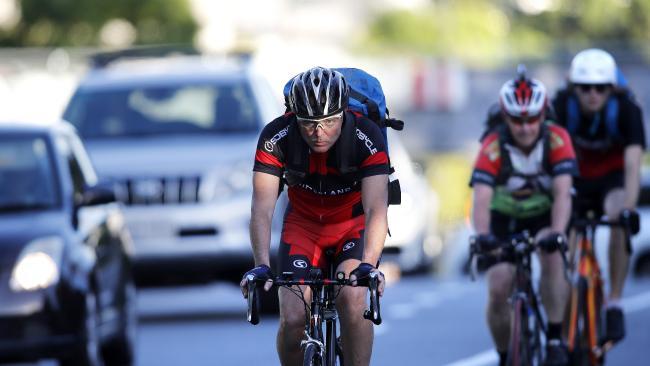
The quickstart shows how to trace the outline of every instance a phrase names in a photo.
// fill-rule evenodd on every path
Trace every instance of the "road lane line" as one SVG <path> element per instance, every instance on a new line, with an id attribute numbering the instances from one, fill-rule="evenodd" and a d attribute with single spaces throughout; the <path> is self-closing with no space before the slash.
<path id="1" fill-rule="evenodd" d="M 493 364 L 498 361 L 498 356 L 497 352 L 492 349 L 490 349 L 477 354 L 468 358 L 457 361 L 446 365 L 447 366 L 482 366 L 484 365 Z"/>
<path id="2" fill-rule="evenodd" d="M 492 349 L 490 349 L 469 357 L 446 365 L 447 366 L 482 366 L 492 364 L 498 361 L 498 354 Z M 621 302 L 626 313 L 630 313 L 650 308 L 650 291 L 635 295 L 631 297 L 624 298 Z"/>

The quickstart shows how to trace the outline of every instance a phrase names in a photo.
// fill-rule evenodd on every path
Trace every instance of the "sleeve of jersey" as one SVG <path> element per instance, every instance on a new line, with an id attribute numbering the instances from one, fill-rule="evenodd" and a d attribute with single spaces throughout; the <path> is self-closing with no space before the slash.
<path id="1" fill-rule="evenodd" d="M 477 183 L 485 184 L 493 187 L 496 183 L 496 179 L 501 165 L 500 149 L 497 133 L 490 133 L 483 141 L 475 163 L 469 185 L 472 187 Z"/>
<path id="2" fill-rule="evenodd" d="M 550 147 L 549 161 L 551 168 L 551 175 L 554 176 L 565 174 L 578 175 L 578 169 L 576 157 L 569 134 L 565 129 L 557 125 L 549 125 Z"/>
<path id="3" fill-rule="evenodd" d="M 278 123 L 275 121 L 266 125 L 262 132 L 258 141 L 255 157 L 253 171 L 266 173 L 280 177 L 283 175 L 284 166 L 282 150 L 281 149 L 281 142 L 286 136 L 286 128 L 282 129 L 278 128 Z"/>
<path id="4" fill-rule="evenodd" d="M 624 108 L 621 112 L 621 120 L 627 125 L 621 129 L 627 146 L 632 145 L 640 145 L 645 151 L 646 145 L 644 126 L 641 108 L 633 102 L 626 101 L 620 106 Z"/>
<path id="5" fill-rule="evenodd" d="M 362 120 L 358 123 L 367 123 L 366 128 L 358 128 L 356 132 L 359 140 L 356 147 L 360 150 L 361 163 L 359 167 L 361 178 L 377 175 L 389 174 L 390 170 L 384 137 L 380 129 L 371 122 Z"/>

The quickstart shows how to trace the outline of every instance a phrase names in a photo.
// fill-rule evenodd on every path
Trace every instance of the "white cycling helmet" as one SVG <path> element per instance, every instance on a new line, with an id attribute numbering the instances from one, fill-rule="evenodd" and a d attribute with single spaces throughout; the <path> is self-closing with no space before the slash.
<path id="1" fill-rule="evenodd" d="M 569 81 L 574 84 L 608 84 L 617 85 L 617 67 L 614 58 L 607 52 L 603 50 L 594 48 L 581 51 L 572 59 L 569 76 Z"/>
<path id="2" fill-rule="evenodd" d="M 547 101 L 547 95 L 545 87 L 539 80 L 526 78 L 523 73 L 520 78 L 507 81 L 502 87 L 500 91 L 500 103 L 502 111 L 512 117 L 532 117 L 540 115 L 545 109 Z"/>

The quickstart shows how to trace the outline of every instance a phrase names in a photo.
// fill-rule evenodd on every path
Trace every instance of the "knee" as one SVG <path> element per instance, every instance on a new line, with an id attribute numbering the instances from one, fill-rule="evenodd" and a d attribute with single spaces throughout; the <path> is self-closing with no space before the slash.
<path id="1" fill-rule="evenodd" d="M 338 310 L 341 315 L 341 320 L 347 322 L 360 322 L 364 320 L 362 315 L 367 306 L 366 305 L 365 297 L 367 292 L 367 288 L 353 288 L 349 287 L 344 290 L 350 290 L 341 293 L 337 300 L 337 306 Z"/>
<path id="2" fill-rule="evenodd" d="M 498 282 L 490 284 L 489 289 L 489 297 L 488 301 L 491 308 L 499 308 L 507 305 L 507 301 L 510 294 L 510 286 L 504 282 Z"/>
<path id="3" fill-rule="evenodd" d="M 304 329 L 305 325 L 305 320 L 304 313 L 299 313 L 287 311 L 283 311 L 281 309 L 279 322 L 281 331 L 289 333 L 300 332 Z"/>

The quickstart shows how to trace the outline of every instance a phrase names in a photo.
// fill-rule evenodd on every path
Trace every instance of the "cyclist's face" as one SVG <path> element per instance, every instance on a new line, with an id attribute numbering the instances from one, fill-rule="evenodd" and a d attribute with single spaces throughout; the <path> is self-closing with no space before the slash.
<path id="1" fill-rule="evenodd" d="M 328 151 L 334 144 L 340 136 L 343 118 L 343 114 L 342 112 L 336 115 L 321 119 L 304 119 L 298 118 L 297 122 L 300 127 L 301 134 L 313 152 L 321 153 Z"/>
<path id="2" fill-rule="evenodd" d="M 526 149 L 532 148 L 537 140 L 540 132 L 540 127 L 541 123 L 544 119 L 544 113 L 537 116 L 525 117 L 513 117 L 506 114 L 504 116 L 512 136 L 519 148 Z"/>
<path id="3" fill-rule="evenodd" d="M 605 84 L 575 84 L 574 87 L 575 92 L 578 97 L 581 106 L 581 110 L 591 114 L 595 113 L 601 110 L 604 106 L 611 93 L 611 85 Z"/>

